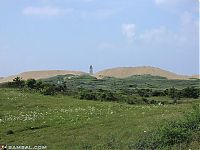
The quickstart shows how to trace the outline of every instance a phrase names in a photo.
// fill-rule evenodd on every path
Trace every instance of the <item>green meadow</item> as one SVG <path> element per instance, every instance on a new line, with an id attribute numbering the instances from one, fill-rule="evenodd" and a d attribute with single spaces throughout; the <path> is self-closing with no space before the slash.
<path id="1" fill-rule="evenodd" d="M 187 113 L 191 110 L 194 104 L 200 104 L 199 99 L 192 99 L 179 104 L 151 105 L 129 105 L 125 103 L 105 102 L 86 100 L 81 100 L 68 96 L 61 95 L 51 96 L 45 96 L 37 92 L 24 91 L 22 90 L 11 88 L 0 88 L 0 143 L 4 143 L 10 145 L 46 145 L 48 150 L 62 150 L 67 149 L 71 150 L 88 149 L 97 149 L 101 150 L 112 149 L 134 149 L 133 146 L 138 140 L 151 134 L 154 130 L 166 123 L 174 120 L 182 120 Z M 200 149 L 200 139 L 198 133 L 195 138 L 186 143 L 185 142 L 172 145 L 169 149 Z"/>

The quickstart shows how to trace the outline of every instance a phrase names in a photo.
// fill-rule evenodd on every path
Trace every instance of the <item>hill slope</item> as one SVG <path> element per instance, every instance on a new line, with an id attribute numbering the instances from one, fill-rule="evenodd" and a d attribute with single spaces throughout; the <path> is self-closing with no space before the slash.
<path id="1" fill-rule="evenodd" d="M 120 67 L 111 69 L 107 69 L 96 73 L 95 75 L 97 78 L 101 78 L 106 76 L 110 77 L 123 78 L 135 75 L 142 75 L 149 74 L 153 76 L 160 76 L 165 77 L 169 79 L 188 79 L 191 77 L 189 76 L 185 76 L 176 74 L 159 68 L 152 67 L 148 67 L 144 66 L 145 67 Z"/>
<path id="2" fill-rule="evenodd" d="M 76 71 L 59 70 L 58 70 L 47 70 L 43 71 L 34 71 L 26 72 L 19 74 L 3 78 L 0 78 L 0 83 L 12 81 L 13 79 L 14 78 L 18 76 L 25 80 L 32 78 L 37 79 L 49 78 L 54 76 L 61 75 L 71 74 L 76 75 L 80 75 L 85 74 L 84 72 Z"/>
<path id="3" fill-rule="evenodd" d="M 193 75 L 190 77 L 195 78 L 196 78 L 200 79 L 200 75 Z"/>
<path id="4" fill-rule="evenodd" d="M 165 77 L 169 79 L 183 79 L 183 80 L 191 78 L 199 78 L 199 75 L 195 75 L 191 76 L 180 75 L 155 67 L 144 66 L 142 67 L 121 67 L 108 69 L 95 73 L 97 74 L 92 75 L 97 78 L 109 77 L 124 78 L 129 77 L 135 75 L 144 75 L 148 74 L 154 76 L 158 76 Z M 25 72 L 20 74 L 14 75 L 8 77 L 0 78 L 0 83 L 11 81 L 16 77 L 18 76 L 21 77 L 26 80 L 27 79 L 32 78 L 37 79 L 41 79 L 53 77 L 59 75 L 67 75 L 65 74 L 80 75 L 87 74 L 87 73 L 79 71 L 75 71 L 59 70 L 45 70 L 43 71 L 35 71 Z"/>

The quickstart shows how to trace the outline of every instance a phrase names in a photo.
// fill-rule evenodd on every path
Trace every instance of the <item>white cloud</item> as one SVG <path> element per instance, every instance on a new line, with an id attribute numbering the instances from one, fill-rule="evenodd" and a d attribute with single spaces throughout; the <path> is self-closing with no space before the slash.
<path id="1" fill-rule="evenodd" d="M 139 40 L 146 43 L 155 44 L 162 44 L 175 45 L 184 47 L 186 46 L 195 47 L 198 45 L 199 39 L 199 23 L 193 15 L 192 13 L 188 12 L 184 12 L 180 18 L 180 26 L 178 31 L 173 31 L 164 26 L 160 26 L 160 27 L 147 30 L 139 35 L 137 38 Z"/>
<path id="2" fill-rule="evenodd" d="M 144 42 L 155 44 L 174 44 L 172 43 L 180 44 L 184 42 L 185 42 L 186 38 L 185 37 L 181 37 L 178 33 L 173 32 L 167 29 L 166 27 L 162 26 L 160 27 L 148 30 L 143 33 L 139 35 L 139 40 L 143 41 Z"/>
<path id="3" fill-rule="evenodd" d="M 197 42 L 197 41 L 199 37 L 199 19 L 195 18 L 191 12 L 187 12 L 187 11 L 183 13 L 181 17 L 181 23 L 180 34 L 187 37 L 188 41 L 193 42 Z"/>
<path id="4" fill-rule="evenodd" d="M 118 13 L 121 10 L 109 9 L 97 9 L 89 11 L 87 10 L 81 10 L 70 8 L 61 8 L 48 6 L 42 7 L 34 7 L 30 6 L 23 9 L 22 12 L 24 15 L 31 16 L 52 16 L 69 15 L 73 15 L 74 17 L 75 18 L 87 20 L 85 19 L 92 19 L 99 20 L 106 19 Z"/>
<path id="5" fill-rule="evenodd" d="M 131 42 L 135 37 L 135 24 L 123 24 L 122 27 L 122 34 L 125 35 Z"/>
<path id="6" fill-rule="evenodd" d="M 23 14 L 28 15 L 43 16 L 56 16 L 68 14 L 74 11 L 72 10 L 74 9 L 64 9 L 53 7 L 48 6 L 42 7 L 36 7 L 28 6 L 30 7 L 26 7 L 23 11 L 22 10 Z"/>

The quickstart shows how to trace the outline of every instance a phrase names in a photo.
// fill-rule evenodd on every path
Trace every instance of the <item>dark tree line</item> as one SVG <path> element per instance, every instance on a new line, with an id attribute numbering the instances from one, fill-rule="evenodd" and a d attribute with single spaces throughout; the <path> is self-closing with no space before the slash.
<path id="1" fill-rule="evenodd" d="M 188 87 L 180 90 L 173 87 L 172 88 L 163 90 L 159 90 L 145 89 L 137 89 L 136 93 L 140 96 L 143 97 L 161 96 L 167 96 L 173 99 L 188 98 L 195 98 L 195 99 L 199 97 L 200 91 L 200 89 L 193 87 Z"/>

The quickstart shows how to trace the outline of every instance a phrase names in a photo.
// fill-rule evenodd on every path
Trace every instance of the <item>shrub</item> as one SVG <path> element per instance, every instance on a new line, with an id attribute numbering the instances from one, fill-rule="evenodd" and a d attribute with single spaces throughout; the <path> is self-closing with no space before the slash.
<path id="1" fill-rule="evenodd" d="M 116 101 L 118 100 L 118 96 L 117 95 L 110 91 L 100 89 L 96 90 L 89 90 L 83 89 L 79 89 L 79 91 L 77 95 L 77 98 L 82 99 L 90 100 L 94 100 L 109 101 Z"/>
<path id="2" fill-rule="evenodd" d="M 56 91 L 59 92 L 63 92 L 67 90 L 66 84 L 60 84 L 62 85 L 57 85 L 55 88 Z"/>
<path id="3" fill-rule="evenodd" d="M 53 85 L 49 84 L 47 85 L 45 85 L 43 89 L 41 91 L 42 94 L 47 95 L 55 95 L 56 93 L 55 87 Z"/>
<path id="4" fill-rule="evenodd" d="M 198 131 L 200 131 L 199 127 L 200 125 L 200 107 L 199 105 L 195 105 L 193 108 L 193 110 L 187 114 L 183 120 L 173 121 L 167 123 L 159 127 L 155 130 L 148 134 L 143 137 L 140 138 L 136 144 L 132 145 L 129 146 L 132 148 L 138 149 L 142 150 L 149 149 L 155 150 L 153 149 L 162 149 L 171 147 L 174 145 L 182 143 L 186 143 L 186 144 L 192 141 L 192 135 L 196 133 Z"/>
<path id="5" fill-rule="evenodd" d="M 117 101 L 118 100 L 117 96 L 113 95 L 115 94 L 110 91 L 103 91 L 100 95 L 99 93 L 100 97 L 99 99 L 107 101 Z"/>
<path id="6" fill-rule="evenodd" d="M 173 99 L 176 98 L 177 90 L 177 88 L 176 90 L 173 86 L 172 88 L 170 88 L 168 93 L 169 97 Z"/>
<path id="7" fill-rule="evenodd" d="M 152 90 L 150 89 L 137 89 L 137 94 L 138 92 L 139 96 L 144 97 L 150 97 L 152 94 Z"/>
<path id="8" fill-rule="evenodd" d="M 170 88 L 168 92 L 168 96 L 173 99 L 173 103 L 177 103 L 177 100 L 180 100 L 181 96 L 180 90 L 179 92 L 176 88 L 172 87 L 173 88 Z"/>
<path id="9" fill-rule="evenodd" d="M 13 79 L 13 82 L 11 82 L 7 85 L 10 87 L 14 87 L 21 88 L 25 86 L 25 82 L 24 79 L 23 81 L 21 77 L 17 77 Z"/>
<path id="10" fill-rule="evenodd" d="M 39 91 L 43 89 L 45 85 L 42 81 L 37 81 L 35 85 L 35 89 Z"/>
<path id="11" fill-rule="evenodd" d="M 184 89 L 183 88 L 182 93 L 183 97 L 190 98 L 198 98 L 199 96 L 199 89 L 192 87 L 188 87 Z"/>
<path id="12" fill-rule="evenodd" d="M 159 103 L 155 100 L 149 100 L 149 104 L 157 104 Z"/>
<path id="13" fill-rule="evenodd" d="M 93 100 L 97 100 L 96 94 L 91 90 L 83 90 L 79 92 L 78 97 L 80 99 Z"/>
<path id="14" fill-rule="evenodd" d="M 163 91 L 155 90 L 152 92 L 152 96 L 165 96 L 166 95 Z"/>
<path id="15" fill-rule="evenodd" d="M 135 98 L 127 98 L 127 101 L 126 102 L 131 105 L 140 103 L 141 101 L 142 100 L 138 100 L 135 96 Z"/>
<path id="16" fill-rule="evenodd" d="M 127 104 L 133 105 L 134 104 L 143 104 L 147 103 L 143 101 L 143 97 L 142 99 L 140 98 L 135 97 L 133 98 L 127 98 L 126 100 Z"/>
<path id="17" fill-rule="evenodd" d="M 148 99 L 144 98 L 142 98 L 142 101 L 147 104 L 149 103 Z"/>
<path id="18" fill-rule="evenodd" d="M 36 80 L 34 79 L 28 79 L 26 82 L 27 87 L 31 89 L 34 89 L 36 86 Z"/>

